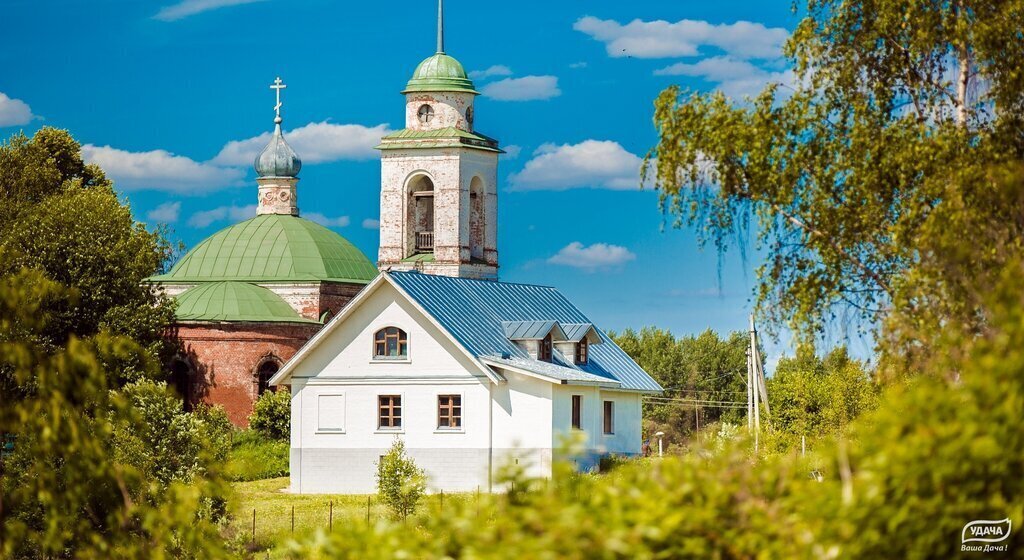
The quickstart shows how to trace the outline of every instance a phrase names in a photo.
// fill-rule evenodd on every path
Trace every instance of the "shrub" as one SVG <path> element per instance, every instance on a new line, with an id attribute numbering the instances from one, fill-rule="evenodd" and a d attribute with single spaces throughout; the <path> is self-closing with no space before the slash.
<path id="1" fill-rule="evenodd" d="M 253 430 L 244 430 L 236 433 L 233 440 L 226 468 L 226 477 L 233 481 L 248 481 L 287 476 L 289 472 L 289 444 L 283 441 L 267 439 Z"/>
<path id="2" fill-rule="evenodd" d="M 291 396 L 288 391 L 266 391 L 256 402 L 253 413 L 249 418 L 250 428 L 269 439 L 276 440 L 288 440 L 290 436 L 290 408 Z"/>
<path id="3" fill-rule="evenodd" d="M 377 478 L 378 494 L 382 502 L 387 506 L 394 516 L 404 519 L 410 514 L 414 512 L 417 504 L 425 492 L 426 486 L 424 473 L 406 453 L 404 442 L 397 438 L 390 448 L 377 464 Z"/>

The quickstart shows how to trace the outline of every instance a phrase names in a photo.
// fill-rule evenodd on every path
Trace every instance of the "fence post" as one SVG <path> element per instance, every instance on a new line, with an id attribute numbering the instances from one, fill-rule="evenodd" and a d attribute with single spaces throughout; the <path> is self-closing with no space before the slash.
<path id="1" fill-rule="evenodd" d="M 255 538 L 256 516 L 256 510 L 254 507 L 253 512 L 252 520 L 251 537 L 251 542 L 254 546 L 255 544 Z"/>
<path id="2" fill-rule="evenodd" d="M 478 485 L 476 489 L 476 517 L 479 518 L 480 512 L 480 486 Z"/>
<path id="3" fill-rule="evenodd" d="M 444 495 L 443 488 L 440 492 L 440 505 L 439 509 L 443 514 L 444 502 Z"/>
<path id="4" fill-rule="evenodd" d="M 333 501 L 332 499 L 329 503 L 329 531 L 330 533 L 333 529 Z"/>
<path id="5" fill-rule="evenodd" d="M 293 504 L 291 507 L 291 532 L 294 533 L 295 519 L 295 507 Z"/>
<path id="6" fill-rule="evenodd" d="M 368 495 L 367 498 L 366 517 L 366 521 L 368 525 L 370 521 L 371 496 Z"/>

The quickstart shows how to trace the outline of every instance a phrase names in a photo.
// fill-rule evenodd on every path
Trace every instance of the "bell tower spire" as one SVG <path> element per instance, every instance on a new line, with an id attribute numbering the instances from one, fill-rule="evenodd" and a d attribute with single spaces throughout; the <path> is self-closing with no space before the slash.
<path id="1" fill-rule="evenodd" d="M 444 54 L 444 38 L 443 15 L 443 0 L 438 0 L 437 42 L 437 54 Z"/>

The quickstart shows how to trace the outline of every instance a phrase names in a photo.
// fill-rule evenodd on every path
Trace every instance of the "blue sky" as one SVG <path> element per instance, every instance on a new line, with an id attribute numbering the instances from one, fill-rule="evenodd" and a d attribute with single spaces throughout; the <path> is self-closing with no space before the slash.
<path id="1" fill-rule="evenodd" d="M 0 137 L 49 125 L 70 129 L 92 161 L 102 164 L 143 222 L 170 224 L 174 237 L 191 246 L 222 227 L 253 215 L 256 193 L 251 157 L 272 127 L 274 100 L 269 85 L 277 75 L 285 81 L 285 134 L 304 162 L 298 194 L 303 215 L 334 228 L 376 261 L 380 166 L 373 146 L 384 131 L 402 127 L 404 100 L 399 93 L 419 61 L 435 51 L 435 1 L 341 2 L 326 0 L 5 0 L 0 53 Z M 484 94 L 477 100 L 476 129 L 499 140 L 508 151 L 499 165 L 499 246 L 502 280 L 557 286 L 606 329 L 659 325 L 678 334 L 744 329 L 757 260 L 698 248 L 693 231 L 672 229 L 658 210 L 656 192 L 639 189 L 638 162 L 657 140 L 651 120 L 654 97 L 670 83 L 703 90 L 718 88 L 737 98 L 757 92 L 766 82 L 790 79 L 779 46 L 798 21 L 787 0 L 727 2 L 641 0 L 570 2 L 449 0 L 446 4 L 446 51 L 461 61 Z M 864 342 L 852 342 L 854 353 L 865 354 Z"/>

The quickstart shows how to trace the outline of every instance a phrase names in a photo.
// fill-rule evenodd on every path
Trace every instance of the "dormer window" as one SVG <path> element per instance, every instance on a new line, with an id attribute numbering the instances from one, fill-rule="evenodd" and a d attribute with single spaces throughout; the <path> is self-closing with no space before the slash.
<path id="1" fill-rule="evenodd" d="M 387 327 L 377 331 L 374 336 L 374 350 L 373 359 L 378 360 L 401 359 L 407 359 L 408 355 L 408 340 L 406 332 L 396 327 Z"/>
<path id="2" fill-rule="evenodd" d="M 544 338 L 539 341 L 538 356 L 538 360 L 550 362 L 552 359 L 552 336 L 549 332 Z"/>
<path id="3" fill-rule="evenodd" d="M 575 350 L 575 363 L 578 365 L 587 365 L 588 361 L 589 344 L 588 340 L 585 336 L 577 344 Z"/>

